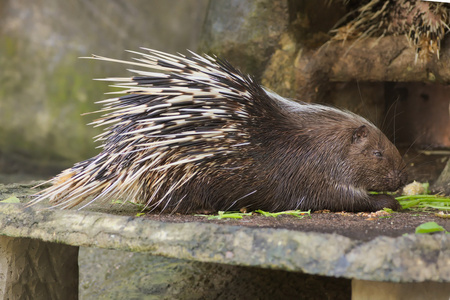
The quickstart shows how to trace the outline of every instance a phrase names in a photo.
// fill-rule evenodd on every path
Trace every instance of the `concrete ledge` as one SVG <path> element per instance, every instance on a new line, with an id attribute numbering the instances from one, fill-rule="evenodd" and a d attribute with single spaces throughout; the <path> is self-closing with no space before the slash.
<path id="1" fill-rule="evenodd" d="M 283 229 L 255 228 L 194 222 L 184 223 L 161 222 L 149 220 L 144 217 L 131 217 L 84 211 L 64 211 L 35 207 L 25 208 L 23 204 L 1 204 L 0 209 L 0 234 L 15 237 L 24 237 L 77 246 L 84 246 L 115 249 L 138 252 L 145 252 L 157 255 L 197 261 L 305 272 L 305 273 L 365 280 L 401 282 L 450 282 L 450 236 L 445 234 L 429 235 L 410 235 L 393 238 L 381 236 L 367 242 L 355 240 L 335 234 L 309 233 Z"/>

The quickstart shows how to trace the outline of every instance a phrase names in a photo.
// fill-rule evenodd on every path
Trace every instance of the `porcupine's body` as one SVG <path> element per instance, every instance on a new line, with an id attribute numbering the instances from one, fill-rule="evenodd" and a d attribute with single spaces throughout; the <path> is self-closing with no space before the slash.
<path id="1" fill-rule="evenodd" d="M 53 186 L 43 191 L 34 202 L 49 198 L 53 204 L 65 208 L 72 207 L 80 203 L 87 204 L 97 199 L 121 198 L 145 204 L 149 208 L 161 211 L 191 212 L 201 210 L 235 210 L 243 208 L 276 211 L 295 209 L 329 209 L 335 211 L 372 211 L 387 207 L 398 209 L 398 203 L 390 196 L 368 194 L 368 190 L 377 191 L 395 190 L 405 183 L 404 165 L 398 151 L 374 125 L 355 114 L 324 106 L 293 102 L 265 90 L 250 77 L 243 75 L 224 61 L 194 54 L 192 58 L 170 55 L 150 49 L 148 54 L 138 53 L 142 58 L 126 63 L 149 69 L 134 71 L 136 77 L 106 79 L 121 82 L 118 86 L 126 88 L 127 95 L 103 101 L 105 116 L 93 123 L 109 126 L 99 138 L 104 144 L 101 153 L 64 171 L 53 180 Z M 114 61 L 103 57 L 95 59 Z"/>

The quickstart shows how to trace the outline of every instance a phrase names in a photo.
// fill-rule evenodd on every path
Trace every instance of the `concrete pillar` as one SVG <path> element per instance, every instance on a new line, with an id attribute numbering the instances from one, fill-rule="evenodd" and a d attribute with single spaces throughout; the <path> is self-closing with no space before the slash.
<path id="1" fill-rule="evenodd" d="M 4 236 L 0 236 L 0 299 L 62 299 L 67 300 L 78 299 L 78 247 L 46 242 L 27 238 L 15 238 Z"/>
<path id="2" fill-rule="evenodd" d="M 354 279 L 352 282 L 352 300 L 422 300 L 426 299 L 439 300 L 450 300 L 450 283 L 427 282 L 415 283 L 401 283 L 383 282 L 359 280 Z"/>

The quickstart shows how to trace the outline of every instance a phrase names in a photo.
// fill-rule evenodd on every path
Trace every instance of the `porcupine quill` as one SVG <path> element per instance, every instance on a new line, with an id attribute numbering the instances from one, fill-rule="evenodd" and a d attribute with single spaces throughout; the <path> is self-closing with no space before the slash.
<path id="1" fill-rule="evenodd" d="M 353 10 L 336 25 L 336 29 L 331 31 L 334 40 L 353 40 L 353 42 L 361 41 L 368 37 L 382 37 L 388 35 L 405 35 L 409 42 L 416 52 L 415 63 L 419 58 L 422 60 L 427 60 L 434 55 L 439 59 L 441 42 L 449 29 L 449 13 L 450 5 L 442 3 L 421 1 L 417 0 L 367 0 L 358 2 L 350 1 L 343 1 L 350 6 L 357 6 Z"/>

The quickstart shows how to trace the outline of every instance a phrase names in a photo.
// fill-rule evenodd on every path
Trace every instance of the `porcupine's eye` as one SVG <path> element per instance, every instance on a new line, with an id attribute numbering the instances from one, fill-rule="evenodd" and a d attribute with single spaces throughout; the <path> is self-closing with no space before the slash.
<path id="1" fill-rule="evenodd" d="M 378 159 L 379 158 L 383 157 L 383 155 L 380 151 L 376 150 L 373 151 L 374 157 L 375 155 Z"/>

